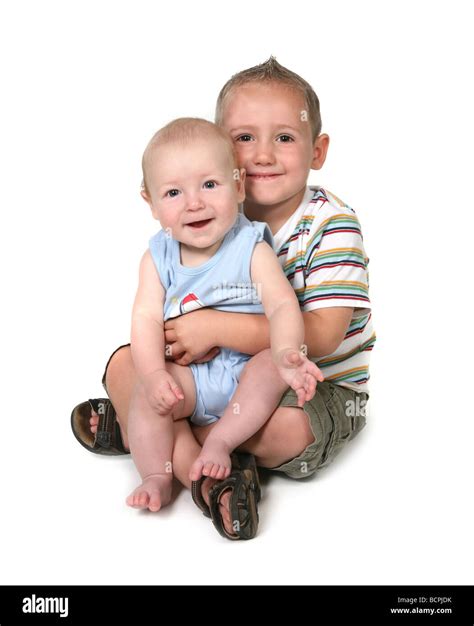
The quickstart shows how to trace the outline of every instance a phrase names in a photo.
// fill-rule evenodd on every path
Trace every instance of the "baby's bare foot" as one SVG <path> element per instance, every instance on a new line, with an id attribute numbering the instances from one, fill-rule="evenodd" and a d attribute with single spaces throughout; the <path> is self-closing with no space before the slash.
<path id="1" fill-rule="evenodd" d="M 207 476 L 221 480 L 229 476 L 231 469 L 230 451 L 227 445 L 224 441 L 217 439 L 211 440 L 209 436 L 204 443 L 201 453 L 192 466 L 190 471 L 189 478 L 194 481 L 198 480 L 202 475 Z"/>
<path id="2" fill-rule="evenodd" d="M 219 501 L 219 509 L 223 524 L 228 533 L 235 534 L 230 513 L 230 504 L 231 490 L 229 489 L 222 494 Z M 217 481 L 217 480 L 210 478 L 206 478 L 202 484 L 201 489 L 203 497 L 207 505 L 209 506 L 209 491 Z"/>
<path id="3" fill-rule="evenodd" d="M 144 509 L 148 508 L 151 512 L 156 512 L 169 503 L 171 498 L 172 484 L 172 474 L 157 474 L 146 477 L 143 481 L 142 484 L 138 487 L 127 497 L 126 501 L 127 505 L 135 508 Z"/>

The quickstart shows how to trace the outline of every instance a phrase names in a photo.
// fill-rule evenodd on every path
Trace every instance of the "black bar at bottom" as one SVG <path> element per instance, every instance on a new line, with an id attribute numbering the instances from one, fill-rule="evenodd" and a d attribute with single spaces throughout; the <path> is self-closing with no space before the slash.
<path id="1" fill-rule="evenodd" d="M 418 624 L 474 626 L 474 586 L 181 586 L 39 586 L 0 586 L 0 626 L 31 624 L 65 625 L 127 624 L 134 625 L 213 625 L 288 624 L 292 626 L 374 624 L 381 626 L 393 624 Z"/>

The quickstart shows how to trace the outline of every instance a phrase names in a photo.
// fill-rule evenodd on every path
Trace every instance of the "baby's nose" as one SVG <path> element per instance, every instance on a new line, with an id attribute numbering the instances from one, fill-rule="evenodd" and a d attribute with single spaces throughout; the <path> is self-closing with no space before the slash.
<path id="1" fill-rule="evenodd" d="M 204 207 L 204 203 L 200 197 L 195 197 L 189 199 L 187 207 L 188 209 L 193 211 L 198 210 Z"/>

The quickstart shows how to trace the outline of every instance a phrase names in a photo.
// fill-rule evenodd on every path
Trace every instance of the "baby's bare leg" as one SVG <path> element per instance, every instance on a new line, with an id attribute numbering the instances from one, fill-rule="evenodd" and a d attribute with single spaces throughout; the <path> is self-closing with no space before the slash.
<path id="1" fill-rule="evenodd" d="M 190 478 L 195 481 L 202 475 L 210 476 L 219 480 L 229 476 L 231 467 L 230 453 L 259 430 L 269 418 L 277 406 L 287 386 L 280 376 L 273 362 L 271 351 L 267 349 L 257 354 L 246 364 L 237 388 L 222 417 L 218 420 L 204 443 L 201 453 L 192 466 L 190 473 Z"/>
<path id="2" fill-rule="evenodd" d="M 127 498 L 127 504 L 136 508 L 147 508 L 153 511 L 157 511 L 163 506 L 169 503 L 171 496 L 173 470 L 171 461 L 173 452 L 173 420 L 178 420 L 192 413 L 195 405 L 195 392 L 194 379 L 189 368 L 184 367 L 171 363 L 166 363 L 167 370 L 174 378 L 183 391 L 184 399 L 178 403 L 168 415 L 160 415 L 149 405 L 144 389 L 140 383 L 136 384 L 131 398 L 128 422 L 128 437 L 131 454 L 143 482 Z"/>

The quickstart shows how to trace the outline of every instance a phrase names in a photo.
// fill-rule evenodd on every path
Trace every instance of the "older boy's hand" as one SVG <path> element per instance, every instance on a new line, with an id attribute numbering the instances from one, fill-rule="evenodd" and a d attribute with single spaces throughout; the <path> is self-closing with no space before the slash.
<path id="1" fill-rule="evenodd" d="M 147 399 L 151 407 L 161 415 L 168 415 L 172 410 L 174 406 L 184 399 L 183 392 L 174 379 L 165 369 L 159 369 L 145 376 L 142 381 Z"/>
<path id="2" fill-rule="evenodd" d="M 290 349 L 281 351 L 277 356 L 276 361 L 277 368 L 282 379 L 296 392 L 298 400 L 298 406 L 302 407 L 304 403 L 312 399 L 315 393 L 317 381 L 322 382 L 324 378 L 323 374 L 317 366 L 299 351 Z"/>
<path id="3" fill-rule="evenodd" d="M 167 320 L 164 326 L 167 357 L 180 365 L 189 365 L 191 362 L 202 363 L 214 358 L 219 351 L 214 342 L 212 318 L 215 311 L 209 308 L 205 308 L 185 314 L 181 316 Z"/>

